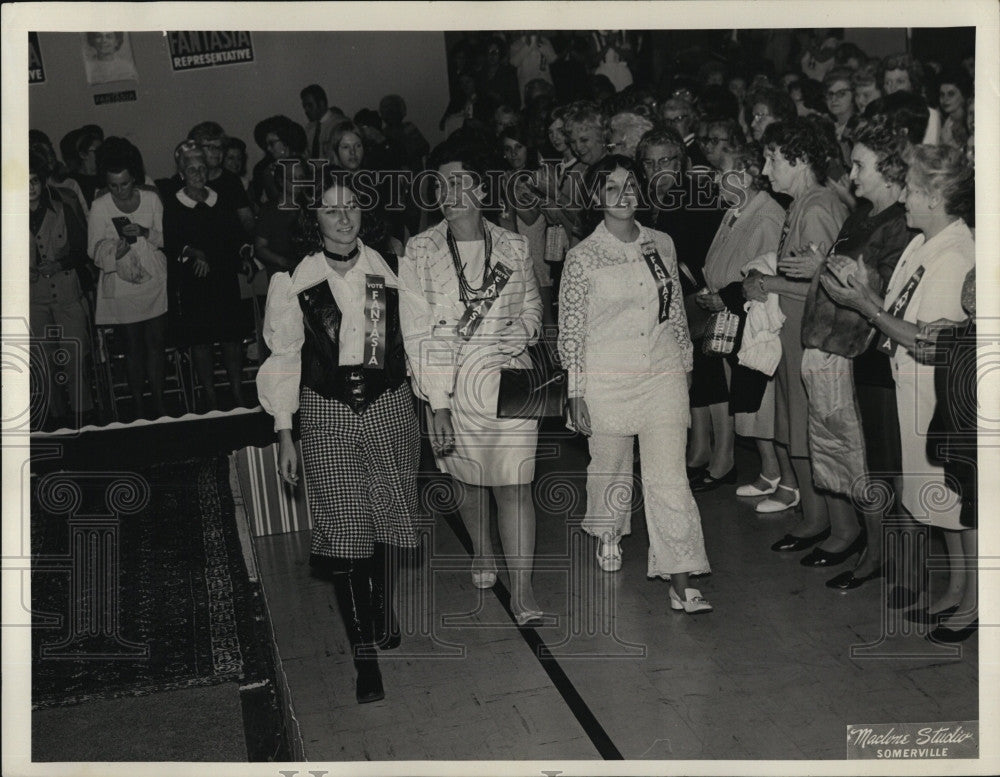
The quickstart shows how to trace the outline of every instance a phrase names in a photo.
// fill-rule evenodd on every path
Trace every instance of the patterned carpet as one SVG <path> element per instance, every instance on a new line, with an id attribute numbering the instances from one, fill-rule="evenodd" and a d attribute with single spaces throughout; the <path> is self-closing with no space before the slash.
<path id="1" fill-rule="evenodd" d="M 227 458 L 220 456 L 140 467 L 130 472 L 98 471 L 53 472 L 32 479 L 32 702 L 35 709 L 79 703 L 94 699 L 130 696 L 244 679 L 248 652 L 256 651 L 254 588 L 248 579 L 236 527 Z"/>

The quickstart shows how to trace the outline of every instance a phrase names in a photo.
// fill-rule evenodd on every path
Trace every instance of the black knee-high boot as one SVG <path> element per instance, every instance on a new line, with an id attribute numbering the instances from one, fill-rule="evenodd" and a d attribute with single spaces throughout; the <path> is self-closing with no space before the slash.
<path id="1" fill-rule="evenodd" d="M 400 629 L 393 603 L 395 588 L 395 582 L 398 570 L 397 550 L 392 546 L 382 543 L 375 543 L 375 551 L 373 559 L 372 592 L 372 605 L 375 621 L 375 643 L 383 650 L 391 650 L 399 647 L 401 643 Z"/>
<path id="2" fill-rule="evenodd" d="M 369 559 L 351 561 L 349 572 L 333 574 L 332 579 L 341 614 L 352 650 L 354 665 L 357 671 L 356 696 L 358 703 L 374 702 L 384 698 L 384 690 L 375 647 L 374 622 L 371 587 L 372 563 Z"/>

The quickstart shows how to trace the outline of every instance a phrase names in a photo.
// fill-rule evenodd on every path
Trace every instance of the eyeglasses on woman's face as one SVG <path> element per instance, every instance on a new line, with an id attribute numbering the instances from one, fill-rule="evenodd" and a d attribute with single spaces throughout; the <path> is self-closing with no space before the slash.
<path id="1" fill-rule="evenodd" d="M 699 136 L 697 139 L 702 146 L 708 148 L 713 148 L 722 143 L 726 142 L 727 137 L 709 136 Z"/>
<path id="2" fill-rule="evenodd" d="M 827 100 L 843 99 L 852 93 L 852 89 L 848 87 L 835 90 L 827 90 L 825 93 Z"/>

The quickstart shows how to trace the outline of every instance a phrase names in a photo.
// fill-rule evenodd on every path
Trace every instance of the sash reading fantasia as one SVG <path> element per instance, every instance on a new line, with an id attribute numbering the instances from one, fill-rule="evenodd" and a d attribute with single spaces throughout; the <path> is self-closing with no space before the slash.
<path id="1" fill-rule="evenodd" d="M 659 323 L 669 320 L 672 291 L 672 282 L 654 243 L 650 241 L 642 244 L 642 254 L 649 268 L 656 283 L 660 299 L 659 314 Z"/>
<path id="2" fill-rule="evenodd" d="M 465 312 L 457 326 L 457 333 L 465 340 L 471 339 L 512 275 L 512 271 L 501 262 L 496 262 L 489 275 L 479 298 L 468 303 Z"/>
<path id="3" fill-rule="evenodd" d="M 386 329 L 385 280 L 383 276 L 366 274 L 365 317 L 365 350 L 363 362 L 364 368 L 384 370 L 386 349 Z"/>
<path id="4" fill-rule="evenodd" d="M 890 315 L 900 318 L 905 314 L 913 294 L 924 274 L 924 267 L 920 266 L 909 279 L 896 299 L 887 311 Z M 887 336 L 882 336 L 876 349 L 891 357 L 895 355 L 898 343 Z"/>

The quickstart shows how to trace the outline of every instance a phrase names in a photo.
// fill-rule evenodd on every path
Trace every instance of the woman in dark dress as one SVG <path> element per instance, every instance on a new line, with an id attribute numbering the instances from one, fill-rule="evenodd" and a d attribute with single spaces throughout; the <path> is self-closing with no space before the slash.
<path id="1" fill-rule="evenodd" d="M 175 338 L 180 344 L 190 346 L 196 376 L 205 393 L 208 410 L 217 408 L 214 384 L 214 344 L 220 344 L 225 368 L 236 405 L 243 406 L 244 401 L 241 383 L 241 339 L 247 327 L 241 302 L 238 273 L 245 268 L 239 252 L 243 242 L 243 230 L 236 209 L 226 205 L 215 191 L 207 185 L 207 167 L 203 151 L 195 141 L 183 141 L 175 151 L 175 161 L 184 184 L 173 196 L 174 202 L 164 211 L 164 230 L 165 250 L 172 269 L 171 300 Z"/>

